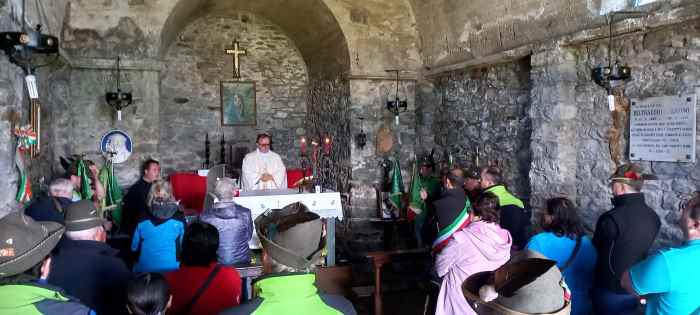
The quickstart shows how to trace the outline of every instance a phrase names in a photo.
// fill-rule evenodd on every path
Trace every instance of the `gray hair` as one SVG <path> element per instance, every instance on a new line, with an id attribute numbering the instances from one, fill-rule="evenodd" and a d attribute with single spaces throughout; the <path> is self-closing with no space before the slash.
<path id="1" fill-rule="evenodd" d="M 68 238 L 72 240 L 95 240 L 97 234 L 100 233 L 103 228 L 102 226 L 98 226 L 89 229 L 77 231 L 65 231 L 64 235 Z"/>
<path id="2" fill-rule="evenodd" d="M 234 180 L 228 177 L 225 177 L 218 180 L 215 187 L 214 193 L 219 200 L 220 201 L 229 201 L 233 199 L 234 195 L 234 191 L 235 186 L 234 184 Z"/>
<path id="3" fill-rule="evenodd" d="M 268 254 L 268 258 L 272 273 L 313 273 L 317 268 L 317 266 L 321 264 L 324 256 L 320 256 L 318 260 L 312 264 L 307 268 L 303 269 L 293 268 L 295 267 L 288 266 L 277 261 Z"/>
<path id="4" fill-rule="evenodd" d="M 73 193 L 74 188 L 73 184 L 69 179 L 63 178 L 59 178 L 52 180 L 49 186 L 49 195 L 51 196 L 71 198 Z"/>

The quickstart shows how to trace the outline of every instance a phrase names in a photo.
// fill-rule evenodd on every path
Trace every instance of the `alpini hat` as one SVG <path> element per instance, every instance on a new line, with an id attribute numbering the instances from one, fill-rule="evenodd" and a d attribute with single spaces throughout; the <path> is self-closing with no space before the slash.
<path id="1" fill-rule="evenodd" d="M 64 227 L 58 223 L 45 221 L 38 222 L 18 211 L 13 211 L 0 220 L 0 278 L 7 277 L 19 274 L 31 268 L 36 265 L 49 255 L 60 239 L 64 232 Z"/>
<path id="2" fill-rule="evenodd" d="M 278 210 L 270 210 L 256 218 L 255 225 L 258 236 L 265 251 L 276 261 L 290 267 L 303 270 L 308 268 L 318 261 L 325 246 L 325 235 L 323 235 L 323 223 L 318 215 L 309 211 L 307 207 L 298 201 Z"/>
<path id="3" fill-rule="evenodd" d="M 65 221 L 66 231 L 78 231 L 87 230 L 99 226 L 101 226 L 107 221 L 99 216 L 99 213 L 93 202 L 88 200 L 80 200 L 69 205 L 66 210 Z"/>
<path id="4" fill-rule="evenodd" d="M 636 185 L 641 186 L 645 180 L 654 180 L 658 178 L 651 174 L 645 174 L 642 166 L 638 164 L 634 163 L 620 165 L 610 178 L 611 182 L 618 182 L 630 185 Z"/>
<path id="5" fill-rule="evenodd" d="M 536 251 L 524 250 L 516 254 L 504 265 L 493 271 L 477 273 L 467 278 L 462 285 L 462 289 L 464 296 L 477 314 L 521 315 L 528 314 L 542 314 L 563 315 L 570 314 L 571 308 L 571 294 L 563 279 L 560 271 L 556 266 L 556 261 L 547 259 Z"/>

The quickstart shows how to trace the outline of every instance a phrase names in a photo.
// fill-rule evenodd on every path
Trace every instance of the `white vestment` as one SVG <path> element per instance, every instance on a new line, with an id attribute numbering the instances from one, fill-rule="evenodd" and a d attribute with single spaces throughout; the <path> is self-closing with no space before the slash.
<path id="1" fill-rule="evenodd" d="M 258 150 L 246 154 L 243 160 L 242 167 L 242 189 L 245 191 L 264 189 L 287 189 L 287 180 L 286 169 L 279 155 L 271 151 L 266 153 L 262 153 Z M 265 172 L 273 176 L 273 180 L 265 182 L 261 181 L 261 177 Z"/>

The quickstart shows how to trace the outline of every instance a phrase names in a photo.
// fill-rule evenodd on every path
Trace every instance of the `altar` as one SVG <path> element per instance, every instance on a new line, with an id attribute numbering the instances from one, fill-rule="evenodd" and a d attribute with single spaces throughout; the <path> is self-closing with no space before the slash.
<path id="1" fill-rule="evenodd" d="M 234 197 L 234 202 L 240 205 L 250 209 L 253 220 L 265 212 L 275 209 L 280 209 L 288 205 L 296 202 L 300 202 L 307 206 L 310 210 L 326 220 L 327 240 L 327 253 L 326 262 L 327 266 L 334 266 L 336 261 L 335 256 L 335 218 L 343 220 L 343 213 L 340 193 L 336 192 L 312 193 L 305 192 L 299 193 L 298 189 L 280 189 L 278 190 L 260 190 L 245 192 L 241 192 L 239 197 Z M 255 231 L 249 245 L 252 248 L 260 248 L 260 242 Z"/>

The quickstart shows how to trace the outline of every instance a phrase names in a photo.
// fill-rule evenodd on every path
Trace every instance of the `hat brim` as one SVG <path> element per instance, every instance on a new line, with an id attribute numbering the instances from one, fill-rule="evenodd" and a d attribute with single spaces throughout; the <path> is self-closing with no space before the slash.
<path id="1" fill-rule="evenodd" d="M 47 231 L 48 236 L 29 250 L 13 259 L 3 262 L 0 266 L 0 277 L 8 277 L 22 273 L 39 263 L 50 254 L 60 240 L 65 230 L 65 227 L 59 223 L 46 221 L 42 222 L 36 222 L 41 224 L 42 228 Z"/>
<path id="2" fill-rule="evenodd" d="M 486 314 L 491 315 L 531 315 L 529 314 L 520 312 L 508 308 L 493 301 L 487 302 L 480 298 L 478 291 L 481 287 L 487 283 L 494 273 L 493 271 L 475 273 L 462 283 L 463 294 L 469 304 L 477 314 L 484 315 Z M 571 302 L 566 300 L 564 306 L 560 309 L 551 313 L 537 313 L 543 315 L 566 315 L 571 313 Z"/>
<path id="3" fill-rule="evenodd" d="M 92 218 L 87 218 L 79 220 L 69 221 L 65 222 L 66 231 L 78 231 L 87 230 L 95 227 L 102 226 L 108 221 L 98 217 L 94 217 Z"/>

